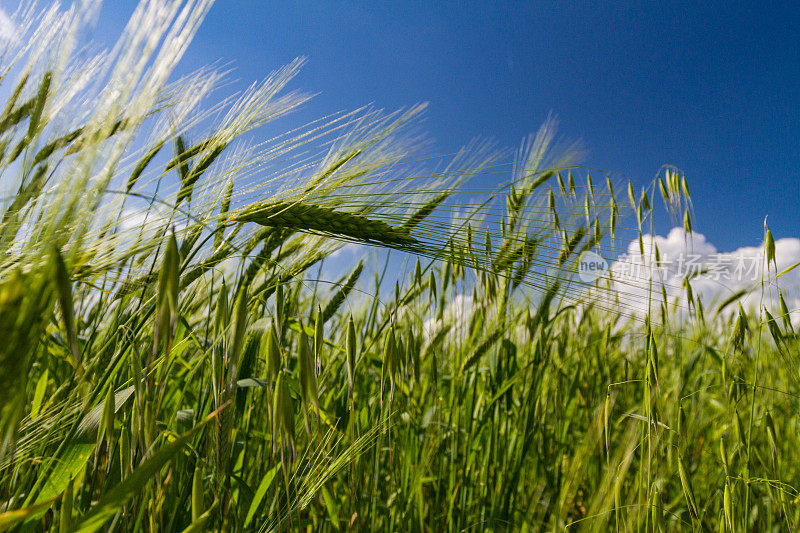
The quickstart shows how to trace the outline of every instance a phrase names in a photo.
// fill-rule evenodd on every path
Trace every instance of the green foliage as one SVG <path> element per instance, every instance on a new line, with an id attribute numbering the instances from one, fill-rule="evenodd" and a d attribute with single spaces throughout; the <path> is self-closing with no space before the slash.
<path id="1" fill-rule="evenodd" d="M 471 145 L 438 174 L 402 174 L 399 166 L 413 154 L 413 137 L 403 132 L 421 107 L 385 114 L 369 109 L 330 117 L 254 148 L 236 141 L 242 134 L 292 110 L 307 97 L 282 91 L 300 65 L 294 62 L 210 113 L 196 108 L 220 77 L 209 69 L 170 84 L 166 80 L 209 5 L 198 1 L 181 16 L 156 2 L 144 2 L 138 18 L 159 23 L 133 29 L 105 60 L 84 63 L 72 37 L 86 17 L 80 10 L 54 15 L 61 24 L 32 49 L 21 46 L 1 83 L 14 84 L 0 120 L 0 184 L 11 193 L 0 205 L 0 527 L 24 531 L 389 530 L 437 531 L 490 530 L 795 530 L 800 522 L 800 457 L 797 403 L 800 381 L 797 329 L 782 293 L 776 299 L 779 311 L 732 306 L 749 292 L 735 293 L 706 316 L 688 278 L 677 289 L 687 305 L 669 299 L 666 289 L 634 284 L 648 299 L 577 277 L 581 254 L 595 250 L 611 260 L 625 220 L 637 220 L 633 239 L 646 254 L 643 224 L 652 223 L 651 199 L 658 189 L 670 214 L 692 230 L 687 179 L 670 167 L 637 197 L 632 184 L 586 174 L 586 187 L 577 186 L 571 151 L 554 154 L 551 122 L 525 141 L 509 168 L 511 180 L 488 195 L 464 185 L 470 176 L 503 166 L 485 146 Z M 345 265 L 330 256 L 346 242 L 391 251 L 383 267 L 368 259 Z M 765 224 L 765 285 L 794 267 L 777 274 L 774 238 Z M 122 89 L 91 95 L 79 73 Z M 326 289 L 314 273 L 334 264 L 341 278 Z M 314 160 L 313 141 L 330 148 L 326 156 Z M 413 272 L 397 268 L 406 258 L 414 262 Z M 19 31 L 37 32 L 32 20 Z"/>

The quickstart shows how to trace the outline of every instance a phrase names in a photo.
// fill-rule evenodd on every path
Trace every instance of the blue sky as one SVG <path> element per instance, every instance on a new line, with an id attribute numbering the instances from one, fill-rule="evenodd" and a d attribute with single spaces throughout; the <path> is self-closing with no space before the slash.
<path id="1" fill-rule="evenodd" d="M 431 102 L 423 127 L 435 141 L 431 153 L 451 153 L 474 137 L 492 137 L 504 146 L 517 147 L 524 135 L 535 131 L 551 111 L 560 118 L 560 133 L 568 140 L 581 140 L 590 166 L 619 172 L 646 184 L 663 163 L 672 163 L 685 171 L 692 187 L 696 211 L 695 228 L 722 250 L 760 242 L 764 215 L 778 238 L 800 235 L 800 51 L 795 30 L 800 26 L 800 11 L 794 3 L 613 3 L 537 3 L 365 2 L 270 2 L 217 0 L 181 66 L 183 73 L 218 60 L 232 63 L 239 88 L 300 55 L 309 60 L 292 87 L 320 94 L 291 120 L 299 121 L 371 103 L 388 110 L 422 101 Z M 96 33 L 101 41 L 117 36 L 136 2 L 130 0 L 106 1 Z"/>

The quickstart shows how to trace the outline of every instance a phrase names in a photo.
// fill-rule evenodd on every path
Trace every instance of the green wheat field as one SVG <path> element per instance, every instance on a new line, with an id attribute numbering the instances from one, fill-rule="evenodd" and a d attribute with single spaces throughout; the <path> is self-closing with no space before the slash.
<path id="1" fill-rule="evenodd" d="M 680 170 L 664 165 L 652 181 L 640 184 L 615 173 L 580 167 L 576 150 L 557 142 L 552 120 L 510 153 L 477 142 L 448 157 L 417 157 L 420 105 L 388 113 L 370 107 L 338 113 L 283 131 L 271 125 L 310 97 L 286 88 L 303 60 L 278 69 L 240 94 L 225 93 L 226 69 L 210 66 L 178 80 L 172 73 L 210 5 L 200 1 L 142 3 L 116 48 L 88 53 L 80 37 L 86 20 L 80 8 L 29 10 L 17 21 L 26 38 L 5 43 L 0 58 L 0 393 L 0 531 L 76 531 L 794 531 L 800 524 L 800 342 L 780 285 L 773 237 L 765 224 L 759 282 L 721 301 L 702 301 L 693 291 L 691 275 L 669 288 L 647 273 L 660 253 L 652 238 L 660 219 L 692 231 L 690 185 Z M 581 259 L 590 250 L 611 263 L 631 243 L 646 274 L 620 282 L 611 273 L 585 280 Z"/>

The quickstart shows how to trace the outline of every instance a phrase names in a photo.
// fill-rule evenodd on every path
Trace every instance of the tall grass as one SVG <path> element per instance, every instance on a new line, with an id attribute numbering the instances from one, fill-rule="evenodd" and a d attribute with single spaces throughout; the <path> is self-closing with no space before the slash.
<path id="1" fill-rule="evenodd" d="M 368 108 L 335 114 L 254 145 L 241 137 L 301 105 L 308 97 L 285 89 L 303 61 L 293 62 L 240 94 L 213 105 L 206 102 L 226 73 L 209 68 L 173 82 L 173 71 L 210 4 L 200 1 L 143 1 L 115 48 L 88 56 L 79 39 L 93 7 L 18 12 L 16 38 L 4 44 L 0 85 L 8 96 L 0 122 L 0 180 L 3 192 L 0 240 L 0 528 L 19 530 L 416 530 L 794 530 L 798 523 L 798 342 L 786 303 L 746 310 L 733 298 L 705 310 L 686 279 L 680 300 L 670 300 L 652 278 L 607 284 L 582 281 L 576 274 L 580 256 L 591 249 L 612 261 L 621 241 L 637 239 L 642 257 L 659 252 L 644 245 L 662 198 L 665 210 L 691 230 L 691 203 L 686 178 L 669 166 L 647 188 L 635 187 L 620 176 L 575 166 L 576 149 L 558 147 L 550 121 L 510 156 L 487 144 L 470 144 L 445 166 L 418 160 L 413 123 L 422 105 L 388 114 Z M 372 261 L 346 266 L 330 255 L 347 243 L 381 250 L 384 266 Z M 469 178 L 503 175 L 504 184 L 491 191 L 472 186 Z M 765 227 L 765 266 L 774 261 L 774 240 Z M 341 272 L 339 281 L 318 278 L 332 260 Z M 765 287 L 775 279 L 774 269 L 764 272 Z"/>

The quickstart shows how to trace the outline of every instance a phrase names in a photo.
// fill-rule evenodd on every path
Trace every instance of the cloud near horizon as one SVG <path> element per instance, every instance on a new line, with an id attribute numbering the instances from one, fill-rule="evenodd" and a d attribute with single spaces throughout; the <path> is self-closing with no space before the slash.
<path id="1" fill-rule="evenodd" d="M 627 252 L 612 263 L 609 269 L 610 292 L 603 296 L 600 288 L 597 293 L 606 301 L 618 297 L 621 305 L 630 306 L 632 311 L 645 311 L 649 295 L 658 306 L 662 298 L 661 291 L 662 284 L 669 299 L 681 308 L 688 309 L 684 280 L 689 280 L 693 294 L 701 299 L 705 308 L 709 310 L 740 291 L 747 291 L 739 300 L 746 308 L 776 307 L 779 293 L 783 295 L 795 323 L 800 319 L 800 267 L 783 272 L 800 261 L 800 238 L 783 238 L 775 241 L 775 262 L 766 267 L 763 242 L 756 246 L 744 246 L 730 252 L 721 252 L 701 233 L 693 232 L 688 234 L 681 228 L 675 227 L 665 236 L 643 235 L 645 254 L 641 255 L 638 242 L 630 243 Z M 656 262 L 655 254 L 648 252 L 654 245 L 659 249 L 660 262 Z"/>

